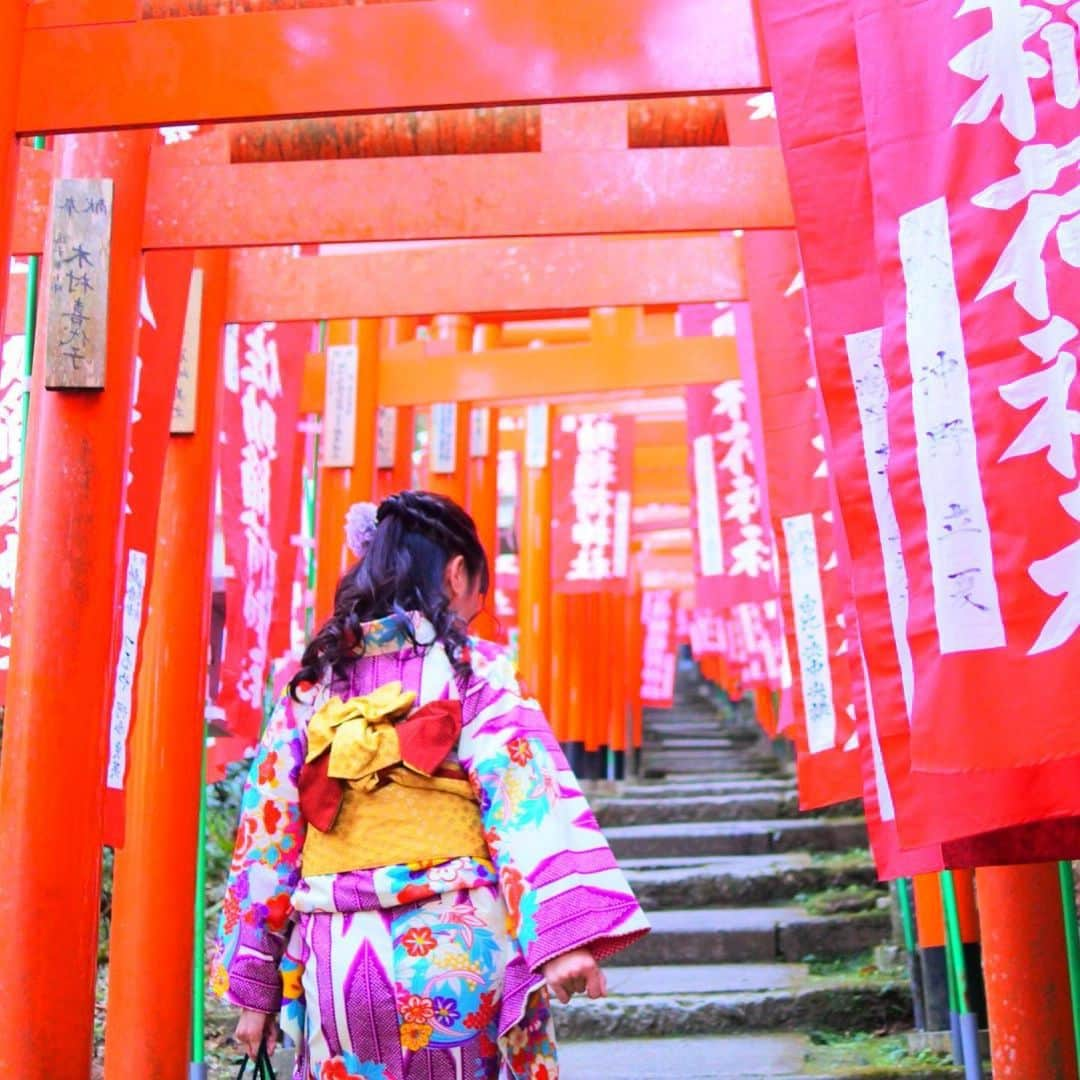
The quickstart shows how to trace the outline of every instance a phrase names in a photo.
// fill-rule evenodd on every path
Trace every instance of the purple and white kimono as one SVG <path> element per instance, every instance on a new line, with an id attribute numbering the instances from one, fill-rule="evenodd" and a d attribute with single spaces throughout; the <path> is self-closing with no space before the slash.
<path id="1" fill-rule="evenodd" d="M 294 1080 L 555 1080 L 558 1074 L 553 1027 L 541 970 L 548 959 L 585 946 L 601 961 L 646 933 L 649 928 L 537 703 L 521 699 L 510 664 L 494 645 L 472 643 L 472 677 L 465 682 L 456 675 L 441 644 L 413 646 L 392 618 L 365 626 L 365 654 L 353 667 L 347 684 L 332 691 L 342 698 L 364 695 L 394 680 L 417 694 L 417 706 L 453 697 L 462 700 L 462 731 L 455 754 L 476 792 L 491 859 L 460 858 L 434 865 L 400 865 L 302 878 L 301 859 L 306 827 L 298 805 L 297 779 L 306 754 L 308 720 L 332 692 L 327 684 L 315 687 L 298 703 L 283 697 L 258 749 L 243 797 L 242 814 L 212 974 L 214 991 L 234 1005 L 281 1015 L 282 1028 L 299 1046 Z M 430 624 L 413 617 L 418 642 L 434 641 Z"/>

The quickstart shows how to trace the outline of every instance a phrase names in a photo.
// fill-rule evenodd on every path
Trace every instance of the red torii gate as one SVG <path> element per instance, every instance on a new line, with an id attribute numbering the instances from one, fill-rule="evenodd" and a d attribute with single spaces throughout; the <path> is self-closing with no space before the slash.
<path id="1" fill-rule="evenodd" d="M 119 512 L 118 456 L 126 428 L 139 252 L 145 248 L 413 238 L 467 238 L 625 231 L 678 231 L 789 224 L 779 155 L 711 148 L 631 150 L 611 131 L 583 151 L 443 162 L 404 174 L 394 161 L 241 164 L 185 160 L 186 148 L 150 150 L 141 133 L 69 138 L 58 153 L 16 151 L 17 136 L 155 125 L 512 103 L 536 103 L 757 89 L 765 83 L 749 4 L 732 5 L 721 25 L 713 0 L 599 0 L 585 9 L 570 3 L 427 2 L 175 19 L 150 17 L 130 3 L 45 2 L 27 7 L 12 0 L 4 8 L 3 162 L 0 178 L 0 301 L 6 295 L 9 253 L 40 249 L 49 175 L 113 175 L 117 186 L 110 296 L 109 382 L 97 394 L 36 394 L 23 522 L 28 537 L 21 561 L 6 745 L 0 777 L 0 811 L 12 825 L 12 882 L 2 901 L 16 940 L 2 979 L 17 1013 L 0 1058 L 13 1075 L 32 1075 L 47 1045 L 52 1069 L 75 1076 L 88 1072 L 96 941 L 103 737 L 109 643 L 103 634 L 116 593 L 114 542 Z M 351 207 L 322 232 L 317 214 L 358 183 L 375 192 L 412 178 L 420 193 L 492 191 L 484 168 L 501 170 L 501 192 L 520 185 L 536 206 L 496 215 L 499 198 L 421 213 L 419 200 Z M 127 1065 L 145 1050 L 149 1069 L 175 1017 L 156 983 L 114 987 L 118 1031 L 128 1032 Z M 712 299 L 735 288 L 737 255 L 729 239 L 694 237 L 640 241 L 671 248 L 672 269 L 692 248 L 711 276 L 691 294 Z M 206 511 L 212 434 L 203 430 L 195 485 L 173 481 L 175 535 L 187 535 Z M 146 975 L 173 977 L 188 961 L 164 961 L 151 916 L 130 927 L 126 944 Z M 30 717 L 63 715 L 71 706 L 70 687 L 79 687 L 79 709 L 92 723 L 69 727 L 62 756 L 31 734 Z M 243 272 L 260 258 L 201 256 L 209 294 L 243 296 Z M 188 799 L 197 740 L 170 735 L 175 801 Z M 181 591 L 206 551 L 198 545 L 162 566 L 154 594 Z M 200 612 L 174 606 L 170 633 L 201 641 Z M 56 92 L 81 71 L 94 71 L 94 92 L 64 98 Z M 596 242 L 582 238 L 582 274 L 611 264 Z M 204 322 L 204 346 L 235 312 L 220 309 Z M 245 187 L 264 201 L 262 214 L 237 214 Z M 685 299 L 686 279 L 675 274 L 665 300 Z M 64 626 L 49 621 L 53 612 L 76 604 L 76 616 Z M 657 301 L 654 293 L 620 292 L 619 302 Z M 353 294 L 337 313 L 353 316 L 366 310 Z M 738 185 L 747 165 L 762 183 Z M 12 238 L 18 174 L 22 206 Z M 64 678 L 56 679 L 56 655 L 65 655 Z M 180 887 L 175 902 L 182 907 L 191 889 Z M 212 386 L 212 355 L 201 376 Z M 58 581 L 55 551 L 66 552 Z M 554 294 L 540 308 L 570 301 Z M 202 702 L 187 689 L 196 716 Z M 48 443 L 50 468 L 38 459 Z M 600 179 L 618 177 L 615 192 Z"/>

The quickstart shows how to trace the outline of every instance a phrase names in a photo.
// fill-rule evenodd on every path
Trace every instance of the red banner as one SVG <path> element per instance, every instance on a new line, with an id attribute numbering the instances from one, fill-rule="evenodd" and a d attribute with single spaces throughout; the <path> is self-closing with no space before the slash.
<path id="1" fill-rule="evenodd" d="M 150 252 L 145 255 L 128 455 L 120 587 L 113 637 L 114 674 L 110 718 L 104 817 L 104 844 L 115 847 L 123 846 L 125 830 L 125 794 L 131 731 L 137 708 L 137 681 L 154 558 L 163 474 L 170 430 L 193 259 L 192 252 Z"/>
<path id="2" fill-rule="evenodd" d="M 895 502 L 909 586 L 908 637 L 913 665 L 912 758 L 917 769 L 1005 768 L 1080 753 L 1080 731 L 1075 722 L 1075 673 L 1080 667 L 1080 490 L 1077 479 L 1080 391 L 1076 370 L 1080 254 L 1076 59 L 1074 15 L 1050 0 L 1016 8 L 1001 4 L 932 0 L 916 8 L 872 0 L 857 5 L 856 31 L 873 185 L 877 248 L 885 304 L 881 364 L 889 390 L 889 486 Z"/>
<path id="3" fill-rule="evenodd" d="M 669 708 L 673 706 L 676 662 L 676 614 L 677 594 L 671 590 L 647 590 L 642 590 L 640 616 L 643 628 L 640 700 L 644 706 L 656 708 Z"/>
<path id="4" fill-rule="evenodd" d="M 269 646 L 277 591 L 291 577 L 287 569 L 295 551 L 290 544 L 289 504 L 293 485 L 293 457 L 297 449 L 296 433 L 303 362 L 312 340 L 312 326 L 306 323 L 264 323 L 227 326 L 224 357 L 223 451 L 221 480 L 226 559 L 232 571 L 226 583 L 226 630 L 220 698 L 228 731 L 245 742 L 259 737 L 270 662 Z"/>
<path id="5" fill-rule="evenodd" d="M 814 338 L 815 359 L 829 417 L 835 455 L 833 463 L 852 552 L 859 627 L 872 694 L 860 723 L 866 807 L 875 858 L 883 877 L 926 870 L 938 856 L 928 849 L 904 851 L 900 847 L 984 832 L 1015 822 L 1068 813 L 1075 766 L 1067 762 L 1045 768 L 951 775 L 948 780 L 911 772 L 907 702 L 913 698 L 915 682 L 907 633 L 908 573 L 896 518 L 898 494 L 889 486 L 891 390 L 880 360 L 881 301 L 874 255 L 871 201 L 850 0 L 841 0 L 795 16 L 786 4 L 765 0 L 762 12 L 800 238 Z M 1013 840 L 1023 831 L 1031 852 L 1041 849 L 1026 829 L 946 846 L 947 857 L 954 866 L 977 856 L 985 862 L 1017 860 L 1024 855 Z M 953 715 L 982 716 L 982 703 L 969 701 L 952 709 Z M 1067 826 L 1048 828 L 1059 841 Z M 806 63 L 808 40 L 815 63 Z"/>
<path id="6" fill-rule="evenodd" d="M 6 685 L 11 639 L 11 616 L 14 590 L 18 535 L 19 489 L 20 480 L 23 383 L 25 356 L 25 335 L 3 336 L 0 363 L 0 705 L 6 701 Z"/>
<path id="7" fill-rule="evenodd" d="M 593 592 L 624 583 L 628 575 L 633 457 L 633 419 L 606 413 L 566 413 L 557 418 L 552 436 L 552 586 L 560 591 Z"/>

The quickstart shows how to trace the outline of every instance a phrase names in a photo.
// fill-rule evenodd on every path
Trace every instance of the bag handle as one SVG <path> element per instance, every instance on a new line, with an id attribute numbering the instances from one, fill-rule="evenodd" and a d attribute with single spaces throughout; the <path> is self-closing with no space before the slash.
<path id="1" fill-rule="evenodd" d="M 239 1059 L 239 1069 L 236 1080 L 244 1080 L 249 1063 L 253 1065 L 253 1080 L 278 1080 L 272 1062 L 265 1038 L 254 1062 L 246 1055 Z"/>

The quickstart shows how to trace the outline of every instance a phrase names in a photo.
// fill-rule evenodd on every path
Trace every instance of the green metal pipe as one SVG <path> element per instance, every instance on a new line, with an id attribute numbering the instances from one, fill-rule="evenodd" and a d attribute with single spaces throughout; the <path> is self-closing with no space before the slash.
<path id="1" fill-rule="evenodd" d="M 28 276 L 25 306 L 24 331 L 25 343 L 24 376 L 21 411 L 20 483 L 25 464 L 25 452 L 27 436 L 36 331 L 40 268 L 40 256 L 31 254 L 28 261 Z M 45 136 L 36 136 L 33 141 L 33 149 L 40 150 L 45 148 Z"/>
<path id="2" fill-rule="evenodd" d="M 1072 865 L 1070 860 L 1059 861 L 1059 871 L 1067 957 L 1070 977 L 1070 993 L 1078 1071 L 1080 1071 L 1080 931 L 1078 925 Z"/>
<path id="3" fill-rule="evenodd" d="M 192 990 L 191 1061 L 189 1072 L 190 1080 L 201 1080 L 207 1076 L 205 1049 L 205 1000 L 206 868 L 207 804 L 205 733 L 204 733 L 200 789 L 195 888 Z"/>
<path id="4" fill-rule="evenodd" d="M 955 979 L 957 1012 L 963 1013 L 970 1011 L 966 965 L 959 921 L 958 905 L 953 877 L 951 871 L 943 871 L 940 875 L 941 888 L 946 928 L 948 963 Z"/>
<path id="5" fill-rule="evenodd" d="M 902 878 L 895 882 L 898 905 L 900 914 L 905 947 L 906 951 L 911 955 L 915 955 L 917 950 L 915 923 L 909 887 L 909 879 Z"/>

